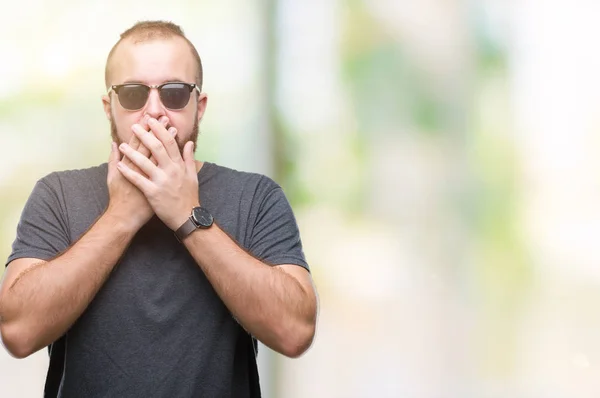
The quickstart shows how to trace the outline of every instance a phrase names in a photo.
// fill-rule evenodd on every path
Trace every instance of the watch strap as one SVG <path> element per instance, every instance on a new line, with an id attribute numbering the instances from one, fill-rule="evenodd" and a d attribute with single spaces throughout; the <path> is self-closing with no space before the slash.
<path id="1" fill-rule="evenodd" d="M 181 241 L 190 234 L 198 228 L 198 227 L 194 222 L 190 216 L 186 222 L 181 225 L 175 232 L 175 235 L 179 241 Z"/>

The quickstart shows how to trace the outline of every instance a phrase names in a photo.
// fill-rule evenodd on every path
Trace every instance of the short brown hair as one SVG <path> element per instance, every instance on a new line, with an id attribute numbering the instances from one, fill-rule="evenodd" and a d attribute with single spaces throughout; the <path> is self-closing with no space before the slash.
<path id="1" fill-rule="evenodd" d="M 110 64 L 115 51 L 119 44 L 124 40 L 129 38 L 133 40 L 134 44 L 159 39 L 167 39 L 175 37 L 180 37 L 187 42 L 197 63 L 196 83 L 200 89 L 202 89 L 203 75 L 202 63 L 199 55 L 194 45 L 188 40 L 180 26 L 168 21 L 140 21 L 121 34 L 119 40 L 113 47 L 108 55 L 105 70 L 105 84 L 108 89 L 110 82 Z"/>

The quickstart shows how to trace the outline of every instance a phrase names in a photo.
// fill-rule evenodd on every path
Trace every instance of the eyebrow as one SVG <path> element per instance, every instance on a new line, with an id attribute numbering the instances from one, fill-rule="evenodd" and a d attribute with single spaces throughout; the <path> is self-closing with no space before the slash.
<path id="1" fill-rule="evenodd" d="M 148 83 L 139 80 L 133 79 L 128 79 L 121 83 L 122 84 L 146 84 Z M 158 84 L 162 84 L 172 82 L 185 82 L 185 80 L 184 79 L 174 78 L 174 77 L 165 80 Z"/>

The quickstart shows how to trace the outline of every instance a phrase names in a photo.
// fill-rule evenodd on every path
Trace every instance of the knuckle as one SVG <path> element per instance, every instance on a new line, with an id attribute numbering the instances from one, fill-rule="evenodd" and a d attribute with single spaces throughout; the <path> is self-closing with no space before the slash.
<path id="1" fill-rule="evenodd" d="M 157 172 L 156 181 L 157 185 L 164 185 L 170 178 L 170 173 L 168 169 L 167 169 L 162 172 L 158 173 Z"/>
<path id="2" fill-rule="evenodd" d="M 167 147 L 168 146 L 171 146 L 176 145 L 176 142 L 174 138 L 175 137 L 169 136 L 169 138 L 167 138 L 165 143 Z"/>
<path id="3" fill-rule="evenodd" d="M 162 145 L 157 141 L 150 143 L 150 150 L 151 148 L 152 152 L 156 152 L 160 151 L 161 148 L 162 150 Z"/>
<path id="4" fill-rule="evenodd" d="M 145 194 L 149 200 L 154 200 L 157 195 L 157 189 L 153 186 L 149 187 L 148 187 L 145 193 Z"/>
<path id="5" fill-rule="evenodd" d="M 175 170 L 171 169 L 167 171 L 166 178 L 167 181 L 171 181 L 175 180 L 177 176 L 177 172 Z"/>
<path id="6" fill-rule="evenodd" d="M 143 155 L 147 157 L 149 155 L 150 151 L 145 145 L 140 145 L 139 149 L 138 151 Z"/>

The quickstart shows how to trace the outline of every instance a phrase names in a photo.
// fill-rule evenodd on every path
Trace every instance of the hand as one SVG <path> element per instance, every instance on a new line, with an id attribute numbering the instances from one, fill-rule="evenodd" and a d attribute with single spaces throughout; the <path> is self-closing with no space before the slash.
<path id="1" fill-rule="evenodd" d="M 111 152 L 108 164 L 108 171 L 107 182 L 109 193 L 109 204 L 106 211 L 119 219 L 131 222 L 131 228 L 136 231 L 140 228 L 151 218 L 154 213 L 145 196 L 120 173 L 117 169 L 117 164 L 121 159 L 121 155 L 118 150 L 116 143 L 112 142 Z M 150 152 L 139 140 L 135 133 L 130 140 L 129 145 L 137 150 L 143 156 L 148 158 Z M 128 159 L 123 160 L 136 171 L 141 171 Z M 160 120 L 165 126 L 168 122 L 168 118 L 164 117 Z M 147 117 L 141 123 L 141 125 L 147 127 Z M 155 159 L 150 159 L 155 163 Z"/>
<path id="2" fill-rule="evenodd" d="M 150 150 L 145 147 L 139 140 L 137 136 L 133 133 L 129 144 L 132 148 L 137 150 L 143 155 L 150 158 L 151 162 L 152 160 L 154 164 L 158 164 L 157 163 L 153 156 L 151 156 Z M 150 118 L 150 116 L 146 114 L 140 122 L 140 126 L 147 131 L 149 130 L 148 121 Z M 139 168 L 132 163 L 131 163 L 130 159 L 126 158 L 124 160 L 125 164 L 131 167 L 136 171 L 140 172 Z M 163 116 L 158 120 L 162 125 L 166 127 L 169 121 L 168 117 Z"/>
<path id="3" fill-rule="evenodd" d="M 193 152 L 194 143 L 189 141 L 185 144 L 182 156 L 174 136 L 177 130 L 171 127 L 168 132 L 163 125 L 155 119 L 151 118 L 148 122 L 151 132 L 146 131 L 141 125 L 133 125 L 134 133 L 145 147 L 150 149 L 152 156 L 156 160 L 156 164 L 129 145 L 124 143 L 119 147 L 125 158 L 129 159 L 133 165 L 138 166 L 139 172 L 122 161 L 118 163 L 118 169 L 124 177 L 141 191 L 158 217 L 172 230 L 176 230 L 189 218 L 192 208 L 199 205 L 198 184 L 196 168 Z"/>

